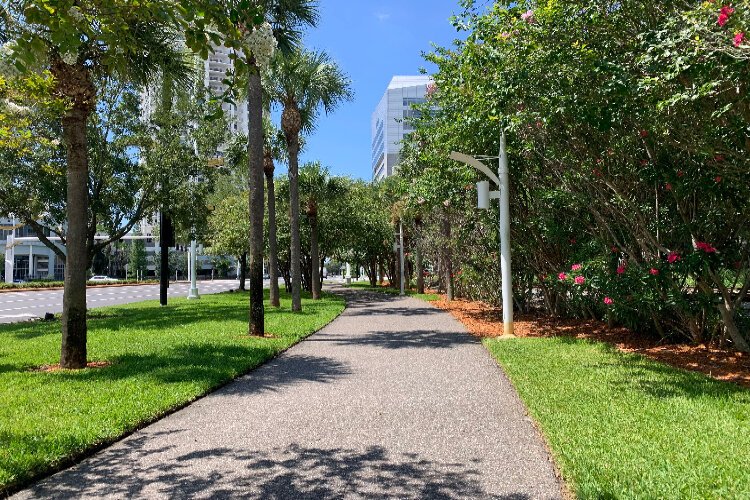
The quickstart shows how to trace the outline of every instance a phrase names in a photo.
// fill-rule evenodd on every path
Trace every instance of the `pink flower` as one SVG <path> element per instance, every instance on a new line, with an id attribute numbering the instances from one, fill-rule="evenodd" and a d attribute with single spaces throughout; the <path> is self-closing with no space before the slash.
<path id="1" fill-rule="evenodd" d="M 535 19 L 533 10 L 528 10 L 528 11 L 522 14 L 521 15 L 521 19 L 526 22 L 530 24 L 534 24 L 536 23 L 536 19 Z"/>
<path id="2" fill-rule="evenodd" d="M 567 279 L 567 277 L 566 273 L 562 272 L 558 274 L 558 276 L 559 280 L 563 281 Z"/>
<path id="3" fill-rule="evenodd" d="M 576 276 L 574 280 L 575 284 L 579 285 L 583 285 L 585 283 L 585 279 L 584 277 L 579 275 L 580 276 Z"/>
<path id="4" fill-rule="evenodd" d="M 670 183 L 666 183 L 665 186 L 665 190 L 668 191 L 672 191 L 672 184 Z"/>
<path id="5" fill-rule="evenodd" d="M 716 250 L 713 246 L 708 243 L 704 242 L 696 242 L 695 247 L 696 245 L 696 249 L 700 250 L 706 253 L 714 253 L 717 251 Z"/>
<path id="6" fill-rule="evenodd" d="M 609 297 L 605 297 L 604 299 L 604 303 L 607 305 L 611 305 L 615 302 Z"/>
<path id="7" fill-rule="evenodd" d="M 626 269 L 626 265 L 624 264 L 623 264 L 619 266 L 618 267 L 616 271 L 618 275 L 624 274 Z"/>
<path id="8" fill-rule="evenodd" d="M 735 47 L 739 47 L 742 43 L 743 42 L 745 37 L 745 33 L 744 32 L 740 32 L 735 35 L 735 36 L 733 40 L 733 43 Z"/>
<path id="9" fill-rule="evenodd" d="M 667 259 L 668 263 L 672 264 L 680 260 L 681 260 L 680 254 L 674 251 L 673 251 L 668 255 Z"/>
<path id="10" fill-rule="evenodd" d="M 583 268 L 581 264 L 573 264 L 571 268 L 572 271 L 578 271 Z"/>
<path id="11" fill-rule="evenodd" d="M 651 275 L 655 276 L 659 275 L 659 270 L 655 268 L 651 268 L 649 272 L 650 272 Z"/>
<path id="12" fill-rule="evenodd" d="M 717 24 L 723 27 L 728 21 L 730 16 L 734 13 L 734 9 L 729 6 L 723 6 L 718 17 Z"/>

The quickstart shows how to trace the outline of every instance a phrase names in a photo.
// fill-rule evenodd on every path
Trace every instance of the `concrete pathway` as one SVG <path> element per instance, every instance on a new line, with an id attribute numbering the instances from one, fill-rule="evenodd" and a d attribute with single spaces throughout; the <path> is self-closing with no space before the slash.
<path id="1" fill-rule="evenodd" d="M 19 493 L 18 498 L 102 497 L 315 499 L 324 498 L 560 498 L 561 490 L 546 450 L 511 385 L 480 343 L 465 334 L 464 328 L 448 314 L 419 300 L 344 290 L 350 306 L 336 321 L 278 358 L 186 408 L 134 434 L 77 465 Z"/>

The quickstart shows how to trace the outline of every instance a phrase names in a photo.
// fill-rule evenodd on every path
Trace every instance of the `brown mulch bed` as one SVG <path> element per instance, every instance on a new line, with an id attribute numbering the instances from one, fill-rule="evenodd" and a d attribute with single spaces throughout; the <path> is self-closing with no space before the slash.
<path id="1" fill-rule="evenodd" d="M 59 363 L 51 365 L 44 365 L 37 367 L 31 369 L 30 371 L 41 372 L 55 372 L 63 370 Z M 103 368 L 108 367 L 112 365 L 112 363 L 107 361 L 93 361 L 87 363 L 87 368 Z"/>
<path id="2" fill-rule="evenodd" d="M 529 315 L 521 315 L 514 318 L 515 335 L 519 337 L 547 337 L 564 336 L 601 341 L 614 345 L 622 352 L 637 353 L 667 364 L 683 369 L 701 372 L 719 380 L 732 382 L 750 388 L 750 354 L 701 345 L 679 344 L 667 344 L 642 336 L 622 327 L 610 328 L 603 322 L 586 320 L 575 320 Z M 468 301 L 459 299 L 448 303 L 443 296 L 441 300 L 432 302 L 435 306 L 448 311 L 462 323 L 472 335 L 483 337 L 496 337 L 502 335 L 502 313 L 500 309 L 481 302 Z"/>

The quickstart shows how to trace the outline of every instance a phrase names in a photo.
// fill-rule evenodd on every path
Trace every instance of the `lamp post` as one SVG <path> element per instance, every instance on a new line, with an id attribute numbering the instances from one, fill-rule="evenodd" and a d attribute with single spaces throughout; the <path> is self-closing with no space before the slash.
<path id="1" fill-rule="evenodd" d="M 197 259 L 196 251 L 197 243 L 194 237 L 191 241 L 190 252 L 189 268 L 190 276 L 190 281 L 191 285 L 187 299 L 200 299 L 199 292 L 197 286 L 197 271 L 196 273 Z"/>
<path id="2" fill-rule="evenodd" d="M 511 276 L 510 221 L 509 208 L 509 177 L 505 135 L 503 131 L 500 138 L 500 148 L 498 160 L 498 174 L 496 175 L 485 165 L 474 157 L 458 152 L 452 152 L 449 158 L 470 166 L 481 172 L 498 186 L 499 191 L 490 191 L 490 181 L 481 181 L 477 183 L 478 197 L 478 209 L 489 209 L 491 199 L 499 199 L 499 226 L 500 242 L 503 315 L 503 327 L 505 336 L 513 336 L 513 296 Z"/>

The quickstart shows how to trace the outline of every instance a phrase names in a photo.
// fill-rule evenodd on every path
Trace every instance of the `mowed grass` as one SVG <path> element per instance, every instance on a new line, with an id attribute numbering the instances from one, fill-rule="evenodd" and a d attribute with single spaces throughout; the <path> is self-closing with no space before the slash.
<path id="1" fill-rule="evenodd" d="M 565 480 L 579 498 L 750 498 L 750 391 L 733 384 L 716 381 L 701 374 L 679 370 L 636 355 L 623 354 L 607 344 L 564 338 L 549 339 L 485 340 L 485 344 L 507 373 L 545 435 Z"/>
<path id="2" fill-rule="evenodd" d="M 360 290 L 377 292 L 392 295 L 399 295 L 400 290 L 388 287 L 379 286 L 375 287 L 370 286 L 369 282 L 352 282 L 350 287 Z M 436 301 L 440 299 L 439 294 L 429 294 L 431 293 L 420 294 L 413 290 L 405 290 L 405 295 L 427 301 Z"/>
<path id="3" fill-rule="evenodd" d="M 266 328 L 275 338 L 252 338 L 247 336 L 249 296 L 245 292 L 203 296 L 198 302 L 170 298 L 170 305 L 163 308 L 153 301 L 95 310 L 89 314 L 89 361 L 110 361 L 112 366 L 79 371 L 35 372 L 32 368 L 59 362 L 60 322 L 0 325 L 0 492 L 45 472 L 94 446 L 108 442 L 192 400 L 269 359 L 331 321 L 344 310 L 344 299 L 327 294 L 319 302 L 303 298 L 303 313 L 291 313 L 289 297 L 282 294 L 282 310 L 266 307 Z"/>

